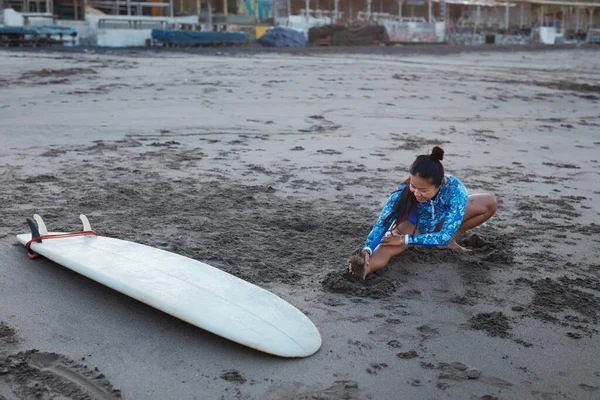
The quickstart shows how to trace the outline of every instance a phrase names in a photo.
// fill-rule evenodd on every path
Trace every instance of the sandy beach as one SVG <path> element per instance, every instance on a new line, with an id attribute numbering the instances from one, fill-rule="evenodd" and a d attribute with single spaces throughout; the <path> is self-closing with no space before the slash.
<path id="1" fill-rule="evenodd" d="M 87 52 L 0 51 L 0 399 L 374 399 L 600 399 L 600 205 L 600 133 L 600 52 L 586 48 L 555 51 L 397 54 L 323 51 L 303 53 L 226 52 L 222 54 L 153 51 Z M 304 312 L 317 326 L 324 341 L 319 353 L 304 359 L 283 359 L 248 349 L 171 317 L 45 259 L 30 260 L 14 235 L 28 232 L 25 217 L 42 214 L 50 231 L 81 230 L 78 214 L 85 213 L 99 234 L 142 243 L 203 261 L 275 293 Z M 492 193 L 499 203 L 496 216 L 460 240 L 474 252 L 463 254 L 441 249 L 412 248 L 364 282 L 345 275 L 347 256 L 364 242 L 381 209 L 417 155 L 429 152 L 434 144 L 445 148 L 445 171 L 461 179 L 471 193 Z"/>

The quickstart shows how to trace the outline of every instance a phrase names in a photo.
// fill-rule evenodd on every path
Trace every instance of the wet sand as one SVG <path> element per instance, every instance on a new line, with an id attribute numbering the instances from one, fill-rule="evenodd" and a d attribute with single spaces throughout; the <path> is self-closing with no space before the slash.
<path id="1" fill-rule="evenodd" d="M 409 399 L 592 399 L 600 396 L 599 328 L 600 306 L 600 209 L 594 200 L 599 196 L 600 58 L 597 51 L 579 49 L 547 52 L 476 52 L 441 55 L 311 53 L 307 54 L 237 53 L 231 57 L 170 52 L 127 52 L 95 54 L 0 51 L 0 73 L 0 208 L 0 399 L 64 396 L 68 398 Z M 85 213 L 98 233 L 143 243 L 201 260 L 276 293 L 306 313 L 321 331 L 324 346 L 314 357 L 289 361 L 249 350 L 184 323 L 42 259 L 30 261 L 13 235 L 27 231 L 25 217 L 40 213 L 52 231 L 79 230 L 78 213 Z M 499 199 L 498 215 L 460 240 L 474 252 L 463 255 L 440 249 L 413 248 L 364 282 L 345 274 L 345 260 L 363 242 L 387 198 L 403 178 L 415 155 L 428 152 L 434 144 L 446 149 L 445 169 L 463 181 L 470 193 L 489 192 Z"/>

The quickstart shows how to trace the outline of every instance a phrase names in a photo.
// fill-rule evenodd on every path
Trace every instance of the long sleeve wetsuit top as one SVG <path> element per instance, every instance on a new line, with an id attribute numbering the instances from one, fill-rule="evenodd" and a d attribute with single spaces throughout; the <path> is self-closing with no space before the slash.
<path id="1" fill-rule="evenodd" d="M 429 246 L 444 246 L 448 245 L 458 230 L 462 222 L 466 208 L 468 196 L 466 188 L 457 178 L 451 175 L 446 175 L 438 192 L 434 198 L 422 203 L 418 203 L 418 217 L 417 226 L 420 233 L 412 235 L 408 233 L 405 237 L 405 243 L 410 245 Z M 401 184 L 389 198 L 378 219 L 367 238 L 363 248 L 372 254 L 385 234 L 390 228 L 396 218 L 390 218 L 387 224 L 384 223 L 388 215 L 392 212 L 394 204 L 407 184 Z M 443 224 L 439 232 L 433 232 L 442 220 Z"/>

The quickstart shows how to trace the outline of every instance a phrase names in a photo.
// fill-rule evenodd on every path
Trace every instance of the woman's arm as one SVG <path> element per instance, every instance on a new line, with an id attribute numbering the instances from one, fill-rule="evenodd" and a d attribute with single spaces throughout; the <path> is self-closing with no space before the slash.
<path id="1" fill-rule="evenodd" d="M 381 213 L 376 223 L 373 227 L 367 238 L 363 249 L 372 254 L 375 249 L 379 244 L 382 238 L 393 223 L 393 218 L 386 224 L 384 224 L 384 221 L 391 212 L 393 208 L 395 202 L 398 197 L 402 192 L 403 186 L 402 186 L 390 196 Z"/>

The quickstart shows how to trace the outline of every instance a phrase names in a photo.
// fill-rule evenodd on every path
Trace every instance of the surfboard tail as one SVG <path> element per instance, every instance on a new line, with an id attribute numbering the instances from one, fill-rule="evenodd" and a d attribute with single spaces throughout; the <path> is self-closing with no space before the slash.
<path id="1" fill-rule="evenodd" d="M 31 230 L 31 239 L 25 244 L 28 256 L 33 259 L 40 256 L 34 251 L 30 247 L 32 243 L 42 243 L 42 240 L 51 239 L 68 238 L 78 236 L 100 236 L 96 232 L 92 230 L 89 221 L 85 215 L 81 214 L 80 218 L 83 224 L 83 231 L 63 233 L 49 233 L 44 221 L 38 214 L 34 214 L 33 218 L 26 218 L 28 224 Z"/>

